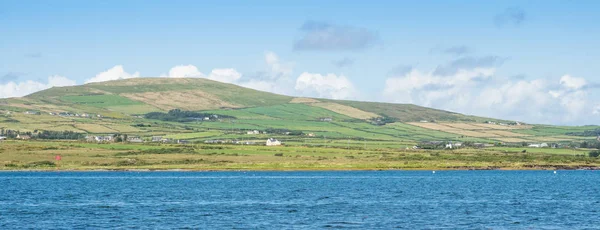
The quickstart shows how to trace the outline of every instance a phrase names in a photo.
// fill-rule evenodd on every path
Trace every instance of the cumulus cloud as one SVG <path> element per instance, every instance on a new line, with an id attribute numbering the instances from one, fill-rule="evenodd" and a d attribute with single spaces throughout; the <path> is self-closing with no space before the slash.
<path id="1" fill-rule="evenodd" d="M 122 65 L 117 65 L 105 71 L 98 74 L 94 77 L 86 81 L 85 83 L 102 82 L 106 81 L 123 79 L 136 78 L 140 77 L 139 71 L 132 74 L 126 72 L 123 67 Z"/>
<path id="2" fill-rule="evenodd" d="M 404 74 L 390 77 L 386 80 L 383 96 L 387 101 L 401 103 L 411 103 L 429 107 L 476 115 L 525 121 L 535 123 L 585 124 L 589 122 L 598 122 L 598 116 L 592 121 L 589 116 L 600 112 L 594 105 L 586 88 L 587 83 L 585 79 L 566 75 L 554 80 L 543 79 L 505 78 L 496 76 L 496 66 L 490 65 L 486 62 L 477 62 L 481 65 L 459 65 L 452 71 L 446 71 L 442 74 L 436 69 L 429 71 L 424 71 L 413 69 Z"/>
<path id="3" fill-rule="evenodd" d="M 587 85 L 587 81 L 585 79 L 581 78 L 573 77 L 569 75 L 565 75 L 560 78 L 560 84 L 566 87 L 567 88 L 575 90 L 581 89 L 583 87 Z"/>
<path id="4" fill-rule="evenodd" d="M 13 81 L 11 81 L 5 84 L 0 84 L 0 98 L 19 97 L 27 95 L 35 92 L 53 87 L 67 86 L 71 86 L 76 84 L 76 82 L 72 80 L 62 76 L 55 75 L 48 77 L 46 84 L 42 82 L 29 80 L 17 83 Z"/>
<path id="5" fill-rule="evenodd" d="M 227 68 L 225 69 L 213 69 L 209 75 L 206 78 L 217 81 L 228 83 L 234 83 L 238 81 L 241 77 L 243 75 L 235 70 L 235 69 L 231 68 Z"/>
<path id="6" fill-rule="evenodd" d="M 293 80 L 291 78 L 292 72 L 293 74 L 294 63 L 283 61 L 275 52 L 267 51 L 264 55 L 265 70 L 248 76 L 246 79 L 239 79 L 238 84 L 244 87 L 250 88 L 263 91 L 281 94 L 288 94 L 286 95 L 294 94 L 294 92 L 290 92 L 289 88 L 293 88 L 294 84 Z"/>
<path id="7" fill-rule="evenodd" d="M 201 73 L 196 66 L 192 65 L 179 65 L 170 69 L 169 73 L 165 76 L 160 76 L 162 77 L 177 78 L 195 78 L 204 77 L 204 74 Z"/>
<path id="8" fill-rule="evenodd" d="M 269 74 L 270 78 L 276 78 L 287 77 L 292 73 L 294 66 L 294 64 L 289 62 L 282 62 L 278 56 L 273 52 L 269 51 L 268 50 L 265 54 L 265 62 L 268 66 L 269 70 Z"/>
<path id="9" fill-rule="evenodd" d="M 525 11 L 517 7 L 512 7 L 506 9 L 502 12 L 498 14 L 494 17 L 494 21 L 496 25 L 496 26 L 501 27 L 506 25 L 510 25 L 517 26 L 522 24 L 526 19 L 526 15 Z"/>
<path id="10" fill-rule="evenodd" d="M 300 39 L 295 42 L 294 46 L 294 50 L 302 51 L 309 50 L 332 51 L 360 50 L 368 48 L 376 44 L 379 40 L 378 34 L 368 29 L 364 28 L 349 26 L 335 25 L 324 22 L 314 21 L 306 21 L 300 29 L 304 34 Z"/>
<path id="11" fill-rule="evenodd" d="M 322 97 L 326 98 L 337 99 L 346 99 L 355 98 L 357 91 L 354 86 L 346 77 L 342 75 L 338 76 L 334 74 L 320 75 L 322 74 L 310 73 L 304 72 L 297 78 L 295 88 L 301 95 Z"/>
<path id="12" fill-rule="evenodd" d="M 333 62 L 334 66 L 338 67 L 339 68 L 350 66 L 352 66 L 354 63 L 354 59 L 345 57 L 347 58 L 340 59 Z"/>

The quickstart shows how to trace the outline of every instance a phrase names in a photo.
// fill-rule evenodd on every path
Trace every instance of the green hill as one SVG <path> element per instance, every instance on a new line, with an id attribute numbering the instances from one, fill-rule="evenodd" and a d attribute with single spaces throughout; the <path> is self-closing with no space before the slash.
<path id="1" fill-rule="evenodd" d="M 78 86 L 64 87 L 56 87 L 31 94 L 24 98 L 9 100 L 10 104 L 16 107 L 51 112 L 56 109 L 66 112 L 123 113 L 127 115 L 144 113 L 152 111 L 167 111 L 171 109 L 182 109 L 194 111 L 222 109 L 234 109 L 264 107 L 290 104 L 304 104 L 327 109 L 329 105 L 324 105 L 318 102 L 335 103 L 351 107 L 362 111 L 336 111 L 340 113 L 349 113 L 364 112 L 374 114 L 370 116 L 386 116 L 396 118 L 404 122 L 426 120 L 453 121 L 480 121 L 492 119 L 469 116 L 455 113 L 407 104 L 398 104 L 315 99 L 308 102 L 301 102 L 293 101 L 293 97 L 264 92 L 210 80 L 197 78 L 192 79 L 142 78 L 93 83 Z"/>

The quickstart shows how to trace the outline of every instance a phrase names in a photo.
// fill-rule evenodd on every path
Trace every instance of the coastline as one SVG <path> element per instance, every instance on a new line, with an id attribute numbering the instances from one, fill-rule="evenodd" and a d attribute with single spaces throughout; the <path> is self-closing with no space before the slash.
<path id="1" fill-rule="evenodd" d="M 236 169 L 224 168 L 202 169 L 191 169 L 187 168 L 171 169 L 146 169 L 142 168 L 118 169 L 35 169 L 12 169 L 8 170 L 4 169 L 0 169 L 0 173 L 7 172 L 304 172 L 335 171 L 407 171 L 550 171 L 554 170 L 569 171 L 578 171 L 576 170 L 593 171 L 600 170 L 600 166 L 586 167 L 512 167 L 490 168 L 386 168 L 388 169 L 380 168 L 305 168 L 271 168 L 249 169 Z"/>

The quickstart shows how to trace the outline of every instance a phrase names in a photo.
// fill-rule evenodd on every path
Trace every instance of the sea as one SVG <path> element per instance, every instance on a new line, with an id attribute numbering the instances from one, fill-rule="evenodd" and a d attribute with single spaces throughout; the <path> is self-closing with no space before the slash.
<path id="1" fill-rule="evenodd" d="M 301 171 L 287 172 L 279 171 L 259 172 L 255 171 L 223 172 L 0 172 L 0 229 L 600 229 L 600 171 L 491 171 Z"/>

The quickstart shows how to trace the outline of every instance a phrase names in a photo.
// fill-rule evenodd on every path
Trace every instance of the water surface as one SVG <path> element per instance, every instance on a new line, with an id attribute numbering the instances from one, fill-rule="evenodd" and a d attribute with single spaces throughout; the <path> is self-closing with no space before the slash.
<path id="1" fill-rule="evenodd" d="M 472 228 L 479 229 L 598 229 L 600 225 L 600 171 L 558 171 L 557 175 L 550 171 L 439 171 L 434 174 L 430 171 L 353 171 L 349 172 L 59 172 L 0 172 L 0 229 L 49 228 L 177 228 L 222 229 L 314 229 L 333 228 L 384 229 L 401 228 L 408 229 L 437 228 L 460 229 Z"/>

